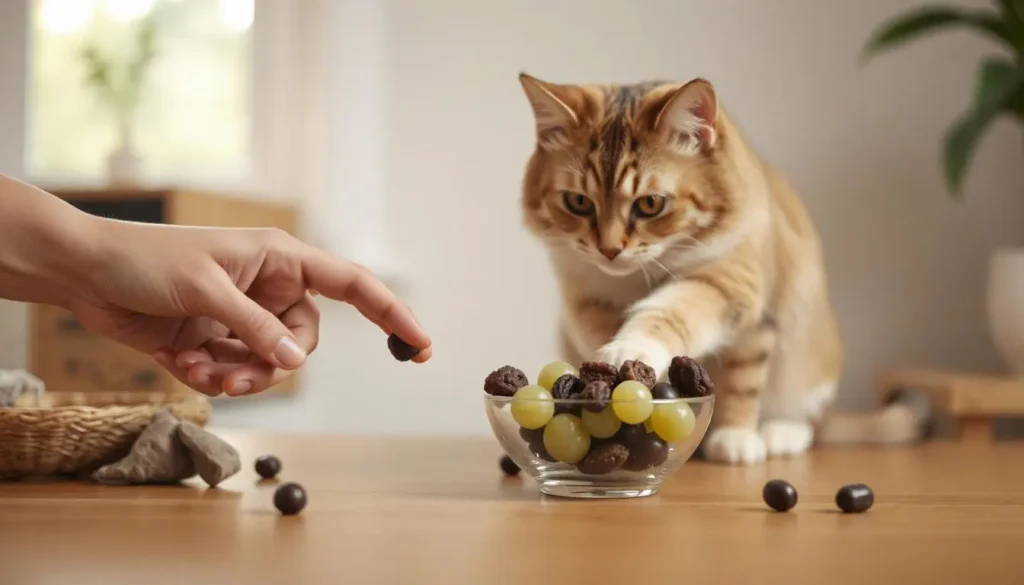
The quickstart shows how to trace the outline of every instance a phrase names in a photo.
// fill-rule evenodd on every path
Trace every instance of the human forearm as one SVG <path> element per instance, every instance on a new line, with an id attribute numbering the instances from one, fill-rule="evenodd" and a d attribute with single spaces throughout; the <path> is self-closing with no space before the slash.
<path id="1" fill-rule="evenodd" d="M 96 240 L 93 236 L 96 220 L 56 197 L 41 190 L 0 174 L 0 298 L 65 306 L 72 290 L 82 285 L 90 271 Z"/>

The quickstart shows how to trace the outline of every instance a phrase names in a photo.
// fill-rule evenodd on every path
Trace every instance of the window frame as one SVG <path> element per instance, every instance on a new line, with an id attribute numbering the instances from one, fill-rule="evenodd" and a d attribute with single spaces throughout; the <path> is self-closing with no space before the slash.
<path id="1" fill-rule="evenodd" d="M 180 187 L 194 187 L 244 193 L 250 196 L 284 198 L 294 189 L 294 162 L 301 141 L 296 129 L 294 97 L 286 89 L 295 85 L 296 31 L 299 2 L 278 2 L 274 0 L 255 0 L 255 17 L 251 31 L 252 47 L 249 65 L 251 70 L 249 91 L 252 111 L 249 145 L 248 170 L 239 175 L 187 176 L 183 178 L 160 177 L 144 178 L 144 184 Z M 22 18 L 1 18 L 0 33 L 24 38 L 24 43 L 12 44 L 11 49 L 21 54 L 13 57 L 25 65 L 19 75 L 0 68 L 10 92 L 20 92 L 23 97 L 20 121 L 13 120 L 17 113 L 0 114 L 11 119 L 5 122 L 20 129 L 20 143 L 11 172 L 31 182 L 53 188 L 67 186 L 100 188 L 106 184 L 105 176 L 58 173 L 33 173 L 30 168 L 33 133 L 31 125 L 33 102 L 31 76 L 32 44 L 32 0 L 12 0 L 2 9 Z"/>

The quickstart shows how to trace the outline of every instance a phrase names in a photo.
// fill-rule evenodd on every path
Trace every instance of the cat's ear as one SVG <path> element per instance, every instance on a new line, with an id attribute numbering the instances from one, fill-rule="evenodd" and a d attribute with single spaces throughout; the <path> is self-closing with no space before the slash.
<path id="1" fill-rule="evenodd" d="M 717 95 L 711 83 L 701 78 L 697 78 L 683 85 L 666 96 L 654 121 L 654 129 L 668 141 L 670 145 L 681 150 L 692 152 L 707 151 L 714 148 L 717 139 L 718 107 Z"/>
<path id="2" fill-rule="evenodd" d="M 576 101 L 571 87 L 559 85 L 539 80 L 525 73 L 520 73 L 519 79 L 533 111 L 538 142 L 541 146 L 554 147 L 567 144 L 572 133 L 580 124 L 580 116 L 569 104 Z"/>

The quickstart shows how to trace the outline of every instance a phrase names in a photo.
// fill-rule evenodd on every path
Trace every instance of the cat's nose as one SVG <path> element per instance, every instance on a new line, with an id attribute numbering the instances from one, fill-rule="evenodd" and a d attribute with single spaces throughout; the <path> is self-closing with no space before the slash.
<path id="1" fill-rule="evenodd" d="M 613 260 L 622 252 L 622 248 L 612 248 L 598 247 L 599 252 L 609 260 Z"/>

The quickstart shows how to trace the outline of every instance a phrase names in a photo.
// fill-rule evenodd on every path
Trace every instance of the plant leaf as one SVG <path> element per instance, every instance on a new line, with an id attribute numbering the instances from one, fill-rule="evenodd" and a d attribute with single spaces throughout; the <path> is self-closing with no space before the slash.
<path id="1" fill-rule="evenodd" d="M 996 14 L 984 11 L 968 10 L 950 7 L 926 7 L 911 11 L 890 20 L 877 29 L 867 43 L 862 53 L 862 59 L 866 59 L 873 54 L 888 49 L 894 48 L 926 33 L 935 32 L 954 26 L 971 27 L 986 34 L 995 39 L 1005 43 L 1016 52 L 1019 48 L 1021 40 L 1012 28 Z"/>
<path id="2" fill-rule="evenodd" d="M 1024 26 L 1024 0 L 997 0 L 1002 13 L 1007 20 L 1013 21 L 1019 25 Z"/>
<path id="3" fill-rule="evenodd" d="M 1016 63 L 1004 57 L 991 57 L 982 61 L 978 69 L 977 80 L 975 85 L 974 104 L 976 108 L 984 106 L 997 101 L 1003 97 L 1009 97 L 1002 95 L 1004 88 L 1011 86 L 1014 82 L 1014 77 L 1021 74 Z"/>
<path id="4" fill-rule="evenodd" d="M 977 145 L 992 121 L 1003 111 L 1014 112 L 1024 90 L 1024 67 L 1019 67 L 1010 62 L 1000 58 L 992 58 L 985 61 L 979 68 L 975 91 L 975 100 L 971 107 L 954 122 L 947 131 L 944 142 L 944 167 L 947 184 L 953 196 L 959 198 L 965 173 Z"/>

